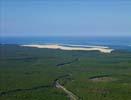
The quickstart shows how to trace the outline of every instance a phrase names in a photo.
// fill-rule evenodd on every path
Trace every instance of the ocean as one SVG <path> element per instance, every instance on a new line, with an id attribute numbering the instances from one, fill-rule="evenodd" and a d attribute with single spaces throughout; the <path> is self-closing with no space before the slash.
<path id="1" fill-rule="evenodd" d="M 16 44 L 20 45 L 23 44 L 21 45 L 26 44 L 64 44 L 79 45 L 89 45 L 93 46 L 91 45 L 96 46 L 107 46 L 112 48 L 115 49 L 127 50 L 131 51 L 131 37 L 1 37 L 0 39 L 0 43 L 3 44 Z"/>

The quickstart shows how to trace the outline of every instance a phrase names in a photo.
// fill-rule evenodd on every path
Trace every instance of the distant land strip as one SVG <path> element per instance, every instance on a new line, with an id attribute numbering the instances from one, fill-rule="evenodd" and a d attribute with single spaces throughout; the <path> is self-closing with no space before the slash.
<path id="1" fill-rule="evenodd" d="M 32 45 L 21 45 L 19 46 L 30 47 L 41 48 L 54 49 L 64 50 L 71 51 L 98 51 L 102 53 L 110 53 L 115 49 L 108 48 L 110 47 L 96 46 L 92 46 L 84 47 L 86 46 L 82 47 L 78 45 L 79 46 L 74 45 L 76 46 L 70 45 L 72 46 L 68 45 L 64 45 L 54 44 L 50 44 L 46 45 L 48 44 L 40 45 L 38 45 L 34 44 L 36 45 L 30 44 Z"/>

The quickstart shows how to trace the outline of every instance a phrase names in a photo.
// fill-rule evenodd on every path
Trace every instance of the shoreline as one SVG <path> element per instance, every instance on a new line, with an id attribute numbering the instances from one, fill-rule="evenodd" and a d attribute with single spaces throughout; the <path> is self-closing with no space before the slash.
<path id="1" fill-rule="evenodd" d="M 32 45 L 21 45 L 19 46 L 30 47 L 41 48 L 54 49 L 66 50 L 71 51 L 98 51 L 102 53 L 110 53 L 115 49 L 108 48 L 110 47 L 98 46 L 91 46 L 83 47 L 79 47 L 79 45 L 72 45 L 66 46 L 55 44 L 50 44 L 46 45 L 48 44 L 40 45 L 35 44 L 37 45 L 30 44 Z M 71 46 L 73 47 L 70 47 Z"/>

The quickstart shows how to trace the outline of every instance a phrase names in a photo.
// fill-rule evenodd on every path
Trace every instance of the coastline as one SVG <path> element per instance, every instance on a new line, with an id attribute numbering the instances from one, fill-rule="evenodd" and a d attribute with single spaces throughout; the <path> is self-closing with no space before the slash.
<path id="1" fill-rule="evenodd" d="M 41 48 L 54 49 L 66 50 L 71 51 L 75 50 L 76 51 L 98 51 L 102 53 L 110 53 L 115 49 L 108 48 L 110 47 L 98 46 L 92 46 L 78 47 L 81 45 L 65 45 L 67 46 L 56 44 L 50 44 L 46 45 L 48 44 L 41 45 L 35 44 L 37 45 L 30 44 L 32 45 L 21 45 L 19 46 L 30 47 Z"/>

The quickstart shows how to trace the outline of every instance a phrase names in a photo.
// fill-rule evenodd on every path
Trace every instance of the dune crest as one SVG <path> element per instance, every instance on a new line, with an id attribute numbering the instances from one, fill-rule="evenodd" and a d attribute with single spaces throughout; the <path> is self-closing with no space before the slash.
<path id="1" fill-rule="evenodd" d="M 84 47 L 80 47 L 76 46 L 78 47 L 74 46 L 70 47 L 70 44 L 69 46 L 65 46 L 56 44 L 47 44 L 49 45 L 46 44 L 44 45 L 20 45 L 23 46 L 30 47 L 43 48 L 54 49 L 67 50 L 74 50 L 87 51 L 98 51 L 104 53 L 110 53 L 115 49 L 112 49 L 108 47 L 103 48 L 102 46 L 92 46 Z"/>

